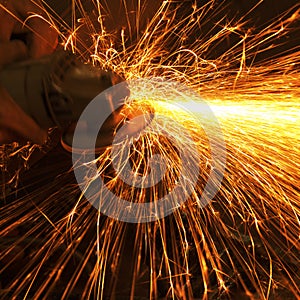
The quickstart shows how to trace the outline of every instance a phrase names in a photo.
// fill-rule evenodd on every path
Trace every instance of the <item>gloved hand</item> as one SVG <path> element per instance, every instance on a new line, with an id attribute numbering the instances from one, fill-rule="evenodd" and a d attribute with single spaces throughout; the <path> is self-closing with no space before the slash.
<path id="1" fill-rule="evenodd" d="M 54 51 L 57 45 L 58 34 L 54 27 L 50 25 L 49 19 L 38 0 L 33 1 L 27 0 L 0 0 L 0 68 L 7 64 L 20 60 L 28 58 L 37 58 L 49 54 Z M 14 141 L 29 140 L 35 143 L 42 144 L 46 139 L 47 133 L 36 124 L 36 122 L 23 112 L 21 108 L 16 104 L 4 88 L 0 86 L 0 144 L 13 142 Z M 25 40 L 14 39 L 14 35 L 22 35 Z"/>

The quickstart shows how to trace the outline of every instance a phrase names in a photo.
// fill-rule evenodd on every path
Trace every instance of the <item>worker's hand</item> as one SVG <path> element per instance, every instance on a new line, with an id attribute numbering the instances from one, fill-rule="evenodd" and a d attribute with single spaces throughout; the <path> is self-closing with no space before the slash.
<path id="1" fill-rule="evenodd" d="M 42 8 L 39 0 L 0 0 L 0 67 L 15 61 L 27 58 L 36 58 L 51 53 L 56 47 L 58 34 L 48 17 L 46 13 Z M 18 37 L 22 37 L 22 39 L 18 39 Z"/>
<path id="2" fill-rule="evenodd" d="M 36 58 L 52 53 L 56 47 L 58 34 L 52 25 L 47 21 L 49 19 L 41 7 L 39 0 L 29 1 L 31 0 L 0 0 L 0 68 L 15 61 L 30 58 Z M 40 144 L 44 143 L 47 137 L 47 132 L 43 129 L 15 103 L 11 97 L 4 88 L 0 86 L 0 144 L 9 143 L 16 141 L 20 142 L 25 141 L 30 141 Z"/>

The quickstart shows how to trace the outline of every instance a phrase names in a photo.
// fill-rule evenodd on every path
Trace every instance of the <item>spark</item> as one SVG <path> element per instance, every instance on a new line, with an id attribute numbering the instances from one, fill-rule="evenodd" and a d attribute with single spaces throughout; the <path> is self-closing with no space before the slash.
<path id="1" fill-rule="evenodd" d="M 0 257 L 5 263 L 0 271 L 7 272 L 26 254 L 20 249 L 28 249 L 30 259 L 8 280 L 2 293 L 11 298 L 19 296 L 46 299 L 57 293 L 62 300 L 71 296 L 102 299 L 116 292 L 129 290 L 129 299 L 134 299 L 140 286 L 146 287 L 148 299 L 163 297 L 174 299 L 215 299 L 242 291 L 242 297 L 267 299 L 278 296 L 280 291 L 286 290 L 296 297 L 300 294 L 299 273 L 300 154 L 299 47 L 288 53 L 256 63 L 256 57 L 272 48 L 274 39 L 293 33 L 293 23 L 299 21 L 299 7 L 295 7 L 257 32 L 252 28 L 247 28 L 247 16 L 229 21 L 222 17 L 204 34 L 200 29 L 208 24 L 208 17 L 223 8 L 211 2 L 201 7 L 195 4 L 191 7 L 192 13 L 177 19 L 184 6 L 165 0 L 136 43 L 127 43 L 133 40 L 134 29 L 119 33 L 107 32 L 102 17 L 106 13 L 99 1 L 93 1 L 98 15 L 96 24 L 89 17 L 81 1 L 73 1 L 73 23 L 71 29 L 53 12 L 52 20 L 62 25 L 61 38 L 66 50 L 71 50 L 86 60 L 119 73 L 127 79 L 159 77 L 175 80 L 198 92 L 209 105 L 221 124 L 227 148 L 227 163 L 221 189 L 210 204 L 204 208 L 199 208 L 199 200 L 211 167 L 210 149 L 205 132 L 187 115 L 169 107 L 167 98 L 162 105 L 137 90 L 132 91 L 131 98 L 136 100 L 128 103 L 128 110 L 138 107 L 146 112 L 152 104 L 155 111 L 174 119 L 188 130 L 196 144 L 202 172 L 197 187 L 189 199 L 168 217 L 148 224 L 127 224 L 105 217 L 88 203 L 74 182 L 71 170 L 55 173 L 62 162 L 54 156 L 51 171 L 55 179 L 1 207 L 1 248 L 5 248 Z M 168 129 L 175 133 L 181 147 L 185 147 L 185 136 L 174 126 L 159 122 L 154 130 L 148 130 L 131 147 L 133 171 L 141 176 L 147 173 L 147 158 L 157 152 L 167 159 L 166 182 L 145 191 L 123 184 L 112 167 L 111 147 L 106 148 L 96 159 L 99 174 L 114 193 L 129 201 L 144 202 L 157 200 L 174 188 L 182 169 L 176 146 L 161 133 Z M 3 199 L 12 198 L 9 191 L 11 182 L 19 183 L 15 175 L 30 161 L 30 154 L 36 146 L 12 144 L 1 149 L 1 168 L 5 169 L 16 156 L 24 165 L 13 170 L 14 175 L 4 181 Z M 210 58 L 210 52 L 220 42 L 234 35 L 238 41 L 216 58 Z M 118 268 L 123 267 L 125 254 L 133 262 L 126 275 L 118 275 Z M 79 33 L 85 27 L 89 31 L 91 44 L 86 45 Z M 13 230 L 23 230 L 23 237 L 12 236 Z M 194 114 L 202 113 L 198 107 L 193 107 Z M 122 276 L 130 278 L 128 287 Z M 122 156 L 122 147 L 116 156 Z M 199 38 L 189 39 L 199 33 Z M 37 175 L 32 180 L 40 180 Z"/>

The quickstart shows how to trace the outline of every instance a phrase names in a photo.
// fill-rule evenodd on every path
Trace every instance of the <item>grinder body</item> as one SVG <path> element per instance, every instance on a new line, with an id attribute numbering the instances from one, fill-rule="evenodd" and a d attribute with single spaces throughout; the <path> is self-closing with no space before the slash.
<path id="1" fill-rule="evenodd" d="M 105 71 L 91 65 L 82 63 L 72 54 L 65 52 L 57 52 L 52 55 L 36 60 L 31 60 L 11 65 L 0 71 L 0 84 L 5 87 L 13 98 L 15 102 L 43 128 L 48 128 L 52 126 L 57 126 L 63 128 L 73 121 L 77 121 L 83 110 L 92 99 L 105 90 L 115 84 L 122 81 L 121 77 L 109 71 Z"/>
<path id="2" fill-rule="evenodd" d="M 88 104 L 98 95 L 113 85 L 123 81 L 121 77 L 110 71 L 106 71 L 92 65 L 83 63 L 72 54 L 62 51 L 40 59 L 16 63 L 5 68 L 0 71 L 0 83 L 9 93 L 21 109 L 29 116 L 42 128 L 46 129 L 56 126 L 67 134 L 63 134 L 69 145 L 72 143 L 72 132 L 80 116 Z M 99 139 L 97 147 L 105 146 L 110 143 L 111 138 L 106 138 L 113 133 L 113 127 L 121 121 L 121 115 L 116 114 L 114 106 L 118 107 L 124 103 L 125 98 L 129 96 L 129 90 L 127 89 L 118 94 L 119 99 L 114 99 L 113 104 L 108 94 L 104 99 L 99 108 L 105 109 L 111 111 L 111 117 L 103 126 L 103 138 Z"/>

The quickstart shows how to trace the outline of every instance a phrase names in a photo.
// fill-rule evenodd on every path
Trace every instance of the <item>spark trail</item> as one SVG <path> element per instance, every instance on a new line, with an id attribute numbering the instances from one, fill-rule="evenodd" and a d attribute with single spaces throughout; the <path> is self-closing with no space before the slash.
<path id="1" fill-rule="evenodd" d="M 6 189 L 5 199 L 15 198 L 1 208 L 1 249 L 1 271 L 16 275 L 6 280 L 1 291 L 4 297 L 47 298 L 57 294 L 62 300 L 72 296 L 103 299 L 117 289 L 113 280 L 121 263 L 123 247 L 128 241 L 128 231 L 133 241 L 132 255 L 134 262 L 129 287 L 121 286 L 134 300 L 142 281 L 148 286 L 147 298 L 166 297 L 176 299 L 213 299 L 241 295 L 250 299 L 275 299 L 284 295 L 297 297 L 300 292 L 299 264 L 300 160 L 300 97 L 299 48 L 279 56 L 256 62 L 254 57 L 263 52 L 268 53 L 274 39 L 293 33 L 293 26 L 299 19 L 299 6 L 285 13 L 276 21 L 265 25 L 257 34 L 253 28 L 247 28 L 247 16 L 229 21 L 222 17 L 206 32 L 202 33 L 195 39 L 188 38 L 199 33 L 199 28 L 210 24 L 207 17 L 226 10 L 212 2 L 200 7 L 194 4 L 189 7 L 191 13 L 177 19 L 184 7 L 165 0 L 136 43 L 128 43 L 134 38 L 126 31 L 108 33 L 101 18 L 94 24 L 81 1 L 73 1 L 73 25 L 69 28 L 55 13 L 52 19 L 63 27 L 61 35 L 65 49 L 71 49 L 85 59 L 118 72 L 127 79 L 159 76 L 180 82 L 200 93 L 201 97 L 208 103 L 221 124 L 227 148 L 227 163 L 221 189 L 210 204 L 203 208 L 199 208 L 199 200 L 211 166 L 209 146 L 204 132 L 198 125 L 187 120 L 188 116 L 169 110 L 167 105 L 153 107 L 155 110 L 172 117 L 192 134 L 198 148 L 202 173 L 197 187 L 191 197 L 169 217 L 147 224 L 129 225 L 106 217 L 96 211 L 83 197 L 74 181 L 71 169 L 55 177 L 55 172 L 63 163 L 59 160 L 66 155 L 56 151 L 48 159 L 52 164 L 45 178 L 57 178 L 52 182 L 43 182 L 37 174 L 30 179 L 42 184 L 32 192 L 25 185 L 22 197 L 10 195 Z M 112 191 L 130 201 L 144 202 L 157 200 L 175 186 L 180 172 L 180 162 L 176 147 L 161 134 L 165 128 L 160 124 L 155 131 L 148 132 L 137 140 L 132 149 L 132 164 L 136 172 L 146 174 L 147 159 L 154 151 L 167 158 L 169 170 L 164 185 L 144 191 L 122 184 L 112 169 L 110 147 L 97 158 L 98 171 Z M 231 36 L 236 37 L 236 42 L 216 58 L 209 58 L 209 51 Z M 137 100 L 138 108 L 147 110 L 154 102 L 132 91 L 131 98 Z M 87 47 L 79 35 L 83 27 L 89 32 L 91 43 Z M 92 4 L 100 17 L 105 12 L 98 1 L 93 0 Z M 183 145 L 184 139 L 174 125 L 171 129 Z M 22 269 L 10 272 L 19 261 L 24 262 Z M 22 231 L 22 237 L 12 235 L 17 230 Z M 23 149 L 27 154 L 31 146 L 27 145 Z"/>

